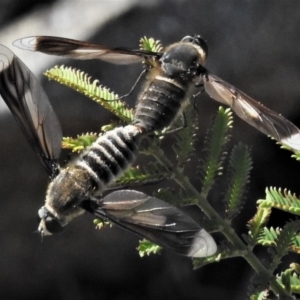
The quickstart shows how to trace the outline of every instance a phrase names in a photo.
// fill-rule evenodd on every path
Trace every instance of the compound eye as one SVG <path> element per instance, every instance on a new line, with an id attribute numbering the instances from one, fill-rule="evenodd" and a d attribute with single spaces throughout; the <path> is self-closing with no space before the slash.
<path id="1" fill-rule="evenodd" d="M 51 217 L 46 217 L 48 218 L 44 219 L 45 225 L 46 228 L 49 233 L 53 234 L 61 232 L 64 230 L 64 226 L 57 220 Z"/>
<path id="2" fill-rule="evenodd" d="M 41 228 L 44 233 L 44 235 L 46 231 L 48 235 L 58 233 L 64 230 L 64 229 L 67 224 L 67 222 L 62 220 L 57 219 L 52 213 L 48 211 L 48 210 L 44 205 L 43 207 L 39 209 L 38 214 L 40 218 L 42 221 L 41 223 L 43 224 Z"/>

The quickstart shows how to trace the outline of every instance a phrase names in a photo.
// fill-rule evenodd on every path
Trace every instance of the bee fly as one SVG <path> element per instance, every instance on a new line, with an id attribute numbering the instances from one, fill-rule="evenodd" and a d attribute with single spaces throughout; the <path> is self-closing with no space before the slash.
<path id="1" fill-rule="evenodd" d="M 100 218 L 109 220 L 126 229 L 142 236 L 164 247 L 182 255 L 196 257 L 202 257 L 214 254 L 217 248 L 212 236 L 188 215 L 181 210 L 161 200 L 136 191 L 126 190 L 116 191 L 101 199 L 98 195 L 131 165 L 137 154 L 140 139 L 145 136 L 141 127 L 133 125 L 117 128 L 101 136 L 74 161 L 61 169 L 57 161 L 60 155 L 62 134 L 60 124 L 45 93 L 35 77 L 19 58 L 14 55 L 8 48 L 0 45 L 0 94 L 16 119 L 30 144 L 37 153 L 52 180 L 47 191 L 45 205 L 38 211 L 41 220 L 38 230 L 43 235 L 48 235 L 62 231 L 73 218 L 87 211 Z"/>
<path id="2" fill-rule="evenodd" d="M 209 72 L 204 66 L 208 54 L 207 43 L 198 35 L 184 37 L 180 42 L 170 45 L 162 52 L 155 52 L 123 48 L 115 48 L 57 37 L 40 36 L 23 38 L 15 41 L 14 45 L 22 49 L 42 52 L 47 54 L 56 55 L 80 59 L 99 59 L 118 64 L 127 64 L 151 60 L 155 62 L 148 71 L 148 78 L 137 102 L 134 125 L 139 125 L 147 133 L 163 129 L 172 123 L 183 107 L 185 102 L 191 98 L 196 87 L 203 87 L 208 95 L 215 100 L 230 106 L 239 117 L 263 133 L 274 138 L 279 142 L 288 146 L 294 150 L 300 150 L 300 130 L 288 120 L 257 102 L 238 89 Z"/>

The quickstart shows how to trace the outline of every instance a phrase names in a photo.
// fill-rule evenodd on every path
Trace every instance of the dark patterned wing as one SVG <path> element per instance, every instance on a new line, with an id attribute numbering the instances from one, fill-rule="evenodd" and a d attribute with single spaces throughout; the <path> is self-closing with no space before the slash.
<path id="1" fill-rule="evenodd" d="M 274 138 L 279 142 L 288 146 L 295 150 L 300 151 L 300 130 L 293 124 L 282 116 L 267 108 L 233 86 L 214 75 L 208 74 L 206 80 L 204 77 L 204 87 L 207 94 L 215 100 L 227 105 L 231 107 L 234 112 L 242 119 L 263 133 Z"/>
<path id="2" fill-rule="evenodd" d="M 112 63 L 119 64 L 129 64 L 143 61 L 145 59 L 158 58 L 162 55 L 159 53 L 148 51 L 129 49 L 120 47 L 116 48 L 81 41 L 58 37 L 44 36 L 36 36 L 34 37 L 29 37 L 16 40 L 13 45 L 21 49 L 41 52 L 47 54 L 67 57 L 71 58 L 87 60 L 92 59 L 98 59 Z"/>
<path id="3" fill-rule="evenodd" d="M 214 240 L 210 234 L 202 228 L 189 216 L 179 209 L 159 199 L 152 197 L 140 192 L 132 190 L 120 190 L 110 194 L 98 202 L 89 201 L 83 206 L 86 210 L 101 218 L 105 218 L 128 230 L 146 238 L 163 247 L 182 255 L 194 257 L 204 257 L 212 255 L 216 252 L 217 248 Z"/>
<path id="4" fill-rule="evenodd" d="M 60 155 L 62 135 L 60 124 L 44 91 L 39 83 L 31 71 L 26 66 L 14 53 L 4 46 L 0 45 L 0 94 L 16 119 L 30 144 L 40 157 L 44 166 L 50 175 L 54 175 L 57 171 L 58 166 L 55 161 Z"/>

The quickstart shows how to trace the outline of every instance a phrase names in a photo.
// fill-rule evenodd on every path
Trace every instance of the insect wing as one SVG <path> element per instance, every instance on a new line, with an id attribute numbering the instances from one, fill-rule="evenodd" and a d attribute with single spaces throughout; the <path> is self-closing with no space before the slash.
<path id="1" fill-rule="evenodd" d="M 213 255 L 217 249 L 215 242 L 209 233 L 199 226 L 194 220 L 177 208 L 159 199 L 147 195 L 143 193 L 131 190 L 120 190 L 110 194 L 103 199 L 100 207 L 93 210 L 93 214 L 103 217 L 103 215 L 120 226 L 139 235 L 143 236 L 159 245 L 182 255 L 196 257 L 203 257 Z"/>
<path id="2" fill-rule="evenodd" d="M 87 60 L 92 59 L 98 59 L 112 63 L 119 64 L 128 64 L 140 62 L 145 59 L 154 58 L 158 57 L 160 55 L 155 52 L 122 48 L 114 48 L 102 45 L 94 44 L 86 42 L 64 38 L 47 36 L 36 36 L 34 37 L 29 37 L 16 40 L 13 45 L 24 50 L 28 50 L 41 52 L 47 54 L 67 57 L 71 58 Z"/>
<path id="3" fill-rule="evenodd" d="M 0 45 L 0 94 L 21 127 L 23 132 L 33 149 L 37 152 L 50 175 L 57 171 L 57 166 L 55 161 L 59 156 L 61 148 L 62 133 L 60 125 L 46 94 L 33 74 L 26 66 L 14 53 L 4 46 Z"/>
<path id="4" fill-rule="evenodd" d="M 293 124 L 282 116 L 267 108 L 233 86 L 214 75 L 208 73 L 208 77 L 204 84 L 205 90 L 209 96 L 218 101 L 231 107 L 234 112 L 242 119 L 260 131 L 267 135 L 269 135 L 278 141 L 290 147 L 295 150 L 300 150 L 300 130 Z"/>

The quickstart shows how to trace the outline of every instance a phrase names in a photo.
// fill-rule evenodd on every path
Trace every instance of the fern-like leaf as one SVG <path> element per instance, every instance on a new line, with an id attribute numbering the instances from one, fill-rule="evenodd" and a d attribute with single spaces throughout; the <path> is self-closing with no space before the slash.
<path id="1" fill-rule="evenodd" d="M 78 135 L 77 138 L 65 137 L 63 137 L 62 144 L 62 148 L 67 149 L 71 149 L 73 153 L 74 152 L 80 152 L 91 145 L 98 137 L 99 135 L 95 133 L 85 133 L 87 134 Z"/>
<path id="2" fill-rule="evenodd" d="M 293 221 L 286 224 L 281 231 L 279 236 L 277 240 L 276 252 L 276 256 L 273 260 L 270 266 L 271 270 L 275 270 L 284 255 L 286 255 L 292 245 L 297 232 L 299 231 L 300 227 L 300 222 L 298 219 L 297 221 Z"/>
<path id="3" fill-rule="evenodd" d="M 209 129 L 205 139 L 205 144 L 202 157 L 204 158 L 200 160 L 199 175 L 200 179 L 202 183 L 202 194 L 207 194 L 211 188 L 215 180 L 215 177 L 222 174 L 223 164 L 226 154 L 225 149 L 228 142 L 230 138 L 229 131 L 232 126 L 232 113 L 230 109 L 225 109 L 222 107 L 220 107 L 217 114 L 212 126 Z"/>
<path id="4" fill-rule="evenodd" d="M 45 74 L 48 78 L 54 80 L 71 88 L 85 95 L 95 101 L 114 114 L 123 121 L 127 123 L 131 122 L 133 119 L 133 111 L 127 108 L 125 103 L 119 100 L 118 99 L 118 95 L 113 93 L 109 91 L 109 89 L 100 85 L 98 80 L 92 81 L 91 77 L 87 74 L 82 71 L 62 66 L 58 67 L 57 66 L 47 71 L 46 70 Z"/>
<path id="5" fill-rule="evenodd" d="M 291 270 L 295 272 L 296 274 L 300 275 L 300 265 L 297 263 L 292 263 L 291 265 L 290 263 Z"/>
<path id="6" fill-rule="evenodd" d="M 289 293 L 293 293 L 300 294 L 300 279 L 299 274 L 298 274 L 291 268 L 292 269 L 288 269 L 281 273 L 282 274 L 277 275 L 277 279 L 280 284 L 282 284 Z"/>
<path id="7" fill-rule="evenodd" d="M 296 253 L 299 254 L 300 254 L 300 235 L 298 234 L 297 234 L 294 239 L 293 242 L 293 243 L 290 248 L 291 251 Z"/>
<path id="8" fill-rule="evenodd" d="M 142 50 L 160 53 L 163 51 L 163 48 L 160 41 L 152 38 L 151 38 L 144 37 L 140 39 L 140 49 Z M 147 69 L 148 68 L 152 68 L 152 67 L 156 68 L 160 67 L 158 61 L 155 59 L 148 59 L 144 61 L 143 62 Z"/>
<path id="9" fill-rule="evenodd" d="M 96 225 L 96 229 L 100 230 L 104 228 L 109 227 L 111 228 L 113 225 L 111 222 L 105 221 L 99 218 L 95 219 L 94 219 L 93 223 Z"/>
<path id="10" fill-rule="evenodd" d="M 252 168 L 252 162 L 251 158 L 250 153 L 247 147 L 241 144 L 237 144 L 233 149 L 230 157 L 229 166 L 229 172 L 228 186 L 227 190 L 225 194 L 224 201 L 227 207 L 226 212 L 228 220 L 232 220 L 241 210 L 244 204 L 244 199 L 246 191 L 246 187 L 249 182 L 250 172 Z"/>
<path id="11" fill-rule="evenodd" d="M 197 125 L 198 121 L 197 115 L 194 107 L 190 103 L 185 110 L 186 126 L 175 134 L 175 142 L 172 147 L 175 153 L 176 153 L 177 163 L 178 168 L 183 169 L 184 166 L 190 159 L 195 150 L 194 146 L 196 139 L 198 129 Z"/>
<path id="12" fill-rule="evenodd" d="M 208 256 L 210 257 L 195 258 L 191 261 L 193 261 L 193 269 L 196 270 L 205 266 L 206 265 L 211 264 L 217 262 L 219 262 L 224 257 L 220 254 L 216 254 L 218 255 Z"/>
<path id="13" fill-rule="evenodd" d="M 300 151 L 298 151 L 292 155 L 292 158 L 297 159 L 295 160 L 300 161 Z M 287 149 L 291 151 L 293 150 L 289 149 Z"/>
<path id="14" fill-rule="evenodd" d="M 260 206 L 265 207 L 271 207 L 286 211 L 293 214 L 300 215 L 300 201 L 298 197 L 297 196 L 286 189 L 283 190 L 283 193 L 280 188 L 278 189 L 271 187 L 266 189 L 266 198 L 262 199 L 257 202 Z"/>
<path id="15" fill-rule="evenodd" d="M 290 251 L 293 246 L 295 239 L 296 235 L 300 228 L 300 221 L 296 220 L 288 223 L 282 229 L 278 228 L 275 229 L 271 227 L 270 229 L 264 227 L 264 231 L 258 242 L 265 246 L 274 246 L 274 254 L 272 258 L 272 261 L 268 269 L 274 271 L 277 267 L 281 261 L 282 257 L 286 255 Z"/>
<path id="16" fill-rule="evenodd" d="M 281 228 L 277 228 L 269 227 L 271 228 L 264 227 L 258 239 L 258 243 L 264 246 L 276 246 L 277 244 L 277 240 L 280 233 Z"/>
<path id="17" fill-rule="evenodd" d="M 138 167 L 132 167 L 124 173 L 122 177 L 118 179 L 114 185 L 112 186 L 124 186 L 124 185 L 132 187 L 137 185 L 139 186 L 143 185 L 156 183 L 161 181 L 169 177 L 170 173 L 166 170 L 158 163 L 149 163 L 149 164 L 140 168 Z"/>
<path id="18" fill-rule="evenodd" d="M 268 290 L 263 290 L 265 291 L 260 291 L 256 293 L 253 295 L 251 295 L 250 300 L 268 300 L 269 292 Z"/>
<path id="19" fill-rule="evenodd" d="M 263 228 L 267 223 L 269 219 L 271 213 L 271 209 L 258 206 L 257 211 L 253 218 L 248 222 L 247 226 L 249 230 L 248 235 L 250 237 L 250 241 L 253 247 L 256 243 L 257 243 L 259 238 L 261 238 L 261 237 L 263 233 Z"/>
<path id="20" fill-rule="evenodd" d="M 140 257 L 148 256 L 151 254 L 159 254 L 161 251 L 162 249 L 163 248 L 145 239 L 144 239 L 140 241 L 139 240 L 139 245 L 137 248 L 137 249 L 139 252 Z"/>
<path id="21" fill-rule="evenodd" d="M 160 41 L 153 38 L 147 38 L 146 36 L 140 39 L 140 49 L 142 50 L 154 52 L 158 52 L 159 53 L 163 51 L 163 48 Z"/>

